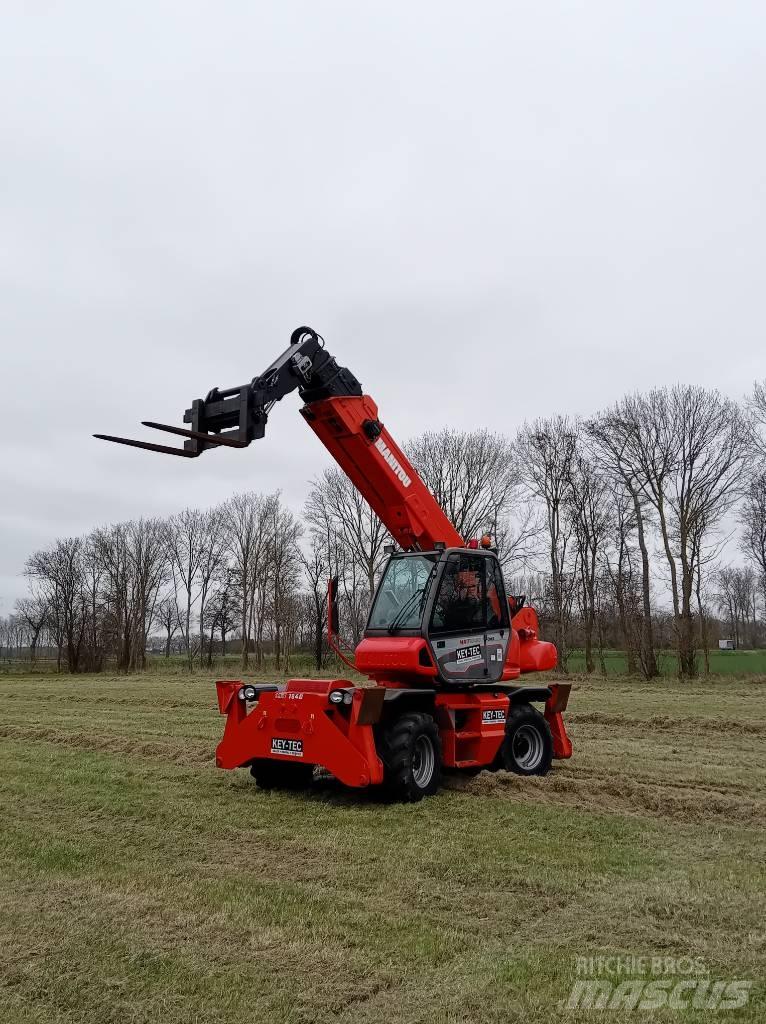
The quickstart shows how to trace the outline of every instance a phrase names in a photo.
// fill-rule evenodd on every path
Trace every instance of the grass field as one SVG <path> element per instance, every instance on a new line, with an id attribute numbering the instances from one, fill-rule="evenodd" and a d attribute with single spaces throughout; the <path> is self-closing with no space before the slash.
<path id="1" fill-rule="evenodd" d="M 766 1016 L 763 970 L 766 957 L 766 686 L 729 678 L 694 683 L 578 682 L 568 715 L 576 755 L 540 781 L 485 773 L 471 780 L 453 779 L 441 795 L 415 806 L 387 806 L 324 783 L 308 795 L 262 794 L 245 772 L 225 773 L 213 768 L 213 750 L 222 727 L 209 680 L 198 677 L 70 678 L 26 675 L 0 677 L 0 1021 L 199 1024 L 211 1022 L 383 1022 L 387 1024 L 593 1020 L 599 1012 L 564 1010 L 575 976 L 576 958 L 615 954 L 703 959 L 712 980 L 752 979 L 749 1005 L 720 1017 L 755 1022 Z M 608 1015 L 611 1020 L 708 1020 L 709 1013 L 668 1010 Z"/>
<path id="2" fill-rule="evenodd" d="M 715 675 L 737 676 L 758 675 L 766 677 L 766 650 L 753 650 L 721 651 L 715 650 L 710 652 L 711 673 Z M 305 652 L 299 651 L 292 654 L 289 667 L 276 674 L 273 656 L 266 656 L 264 670 L 259 670 L 259 678 L 276 678 L 278 674 L 293 677 L 316 675 L 313 657 Z M 149 655 L 147 672 L 163 676 L 188 675 L 187 659 L 177 654 L 167 659 L 160 655 Z M 23 660 L 3 659 L 0 663 L 0 676 L 31 672 L 54 673 L 56 668 L 55 659 L 39 660 L 36 666 L 31 666 L 27 655 Z M 216 656 L 211 674 L 219 678 L 230 677 L 238 678 L 240 672 L 240 656 L 228 653 L 225 657 Z M 605 651 L 606 675 L 627 675 L 627 662 L 623 651 L 610 649 Z M 671 677 L 677 675 L 677 659 L 671 651 L 659 651 L 658 658 L 660 671 L 665 676 Z M 585 661 L 583 651 L 574 649 L 569 656 L 569 670 L 573 673 L 585 673 Z M 332 661 L 325 674 L 343 673 L 347 671 L 338 660 L 333 668 Z M 195 671 L 210 679 L 211 672 L 195 665 Z M 698 657 L 699 673 L 703 674 L 703 661 L 701 653 Z"/>
<path id="3" fill-rule="evenodd" d="M 709 655 L 711 673 L 715 675 L 737 676 L 753 674 L 766 675 L 766 650 L 748 650 L 726 651 L 712 650 Z M 604 652 L 607 675 L 625 675 L 627 671 L 627 662 L 623 651 L 609 650 Z M 664 651 L 659 653 L 659 668 L 664 676 L 673 676 L 677 675 L 677 659 L 672 652 Z M 585 660 L 582 651 L 574 650 L 569 657 L 569 671 L 575 673 L 585 673 Z M 703 659 L 701 653 L 698 657 L 698 667 L 701 675 L 703 671 Z"/>

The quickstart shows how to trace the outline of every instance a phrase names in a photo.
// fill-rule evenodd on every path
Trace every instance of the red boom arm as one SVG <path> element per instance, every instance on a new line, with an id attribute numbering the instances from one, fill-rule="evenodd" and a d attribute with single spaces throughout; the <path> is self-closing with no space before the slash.
<path id="1" fill-rule="evenodd" d="M 368 395 L 324 399 L 305 405 L 301 413 L 332 456 L 381 520 L 402 549 L 432 550 L 437 542 L 448 546 L 462 546 L 464 542 L 451 523 L 410 462 L 383 425 L 379 423 L 377 405 Z"/>

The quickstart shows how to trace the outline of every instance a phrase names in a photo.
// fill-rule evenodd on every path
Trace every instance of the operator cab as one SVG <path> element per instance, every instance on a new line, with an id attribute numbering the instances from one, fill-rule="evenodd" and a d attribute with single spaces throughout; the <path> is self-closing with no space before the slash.
<path id="1" fill-rule="evenodd" d="M 474 685 L 498 682 L 502 676 L 511 637 L 510 619 L 500 564 L 495 552 L 451 547 L 443 551 L 399 553 L 391 556 L 376 591 L 365 634 L 369 638 L 395 636 L 421 636 L 426 639 L 441 681 L 445 683 Z"/>

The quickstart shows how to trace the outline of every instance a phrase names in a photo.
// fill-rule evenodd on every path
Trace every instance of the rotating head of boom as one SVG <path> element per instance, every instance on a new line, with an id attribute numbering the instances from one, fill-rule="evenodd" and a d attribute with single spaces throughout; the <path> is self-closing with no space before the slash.
<path id="1" fill-rule="evenodd" d="M 274 403 L 296 389 L 305 403 L 335 396 L 362 394 L 361 386 L 349 370 L 339 366 L 325 348 L 321 335 L 305 325 L 296 329 L 292 334 L 289 347 L 260 375 L 246 385 L 224 389 L 214 388 L 202 399 L 195 399 L 184 414 L 183 420 L 189 427 L 181 427 L 150 421 L 142 421 L 145 426 L 185 438 L 183 448 L 103 434 L 94 434 L 96 438 L 166 454 L 193 459 L 211 448 L 226 447 L 243 448 L 264 435 L 269 413 Z"/>

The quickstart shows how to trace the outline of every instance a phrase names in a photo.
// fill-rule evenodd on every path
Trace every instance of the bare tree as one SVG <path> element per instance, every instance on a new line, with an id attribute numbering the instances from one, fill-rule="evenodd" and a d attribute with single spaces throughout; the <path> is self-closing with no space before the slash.
<path id="1" fill-rule="evenodd" d="M 384 556 L 384 547 L 388 534 L 383 524 L 345 474 L 336 467 L 330 467 L 312 483 L 305 507 L 305 516 L 312 532 L 326 542 L 328 552 L 339 554 L 347 566 L 352 567 L 355 575 L 361 574 L 366 584 L 367 602 L 371 601 Z"/>
<path id="2" fill-rule="evenodd" d="M 146 665 L 146 643 L 153 622 L 160 589 L 170 575 L 166 523 L 159 519 L 142 519 L 128 523 L 128 556 L 132 579 L 131 603 L 133 607 L 131 616 L 132 629 L 130 669 L 144 669 Z"/>
<path id="3" fill-rule="evenodd" d="M 703 655 L 705 676 L 710 675 L 710 638 L 708 605 L 711 599 L 711 586 L 714 581 L 716 563 L 726 540 L 715 540 L 711 543 L 707 542 L 710 534 L 715 532 L 708 529 L 708 522 L 702 517 L 694 523 L 691 533 L 691 546 L 693 562 L 696 567 L 694 585 L 699 623 L 700 645 Z"/>
<path id="4" fill-rule="evenodd" d="M 182 627 L 181 614 L 178 606 L 177 595 L 174 588 L 158 602 L 156 609 L 156 620 L 162 627 L 165 638 L 165 658 L 169 659 L 171 652 L 173 638 Z"/>
<path id="5" fill-rule="evenodd" d="M 0 657 L 2 657 L 3 648 L 5 648 L 7 661 L 11 662 L 15 659 L 20 660 L 23 646 L 28 642 L 28 628 L 24 619 L 15 613 L 5 617 L 0 617 Z"/>
<path id="6" fill-rule="evenodd" d="M 566 672 L 568 661 L 568 625 L 573 591 L 571 575 L 567 578 L 567 563 L 573 526 L 568 514 L 572 486 L 573 464 L 576 452 L 578 424 L 567 417 L 558 416 L 547 420 L 540 419 L 525 425 L 519 437 L 519 446 L 525 482 L 530 491 L 544 503 L 551 575 L 550 581 L 553 624 L 561 668 Z"/>
<path id="7" fill-rule="evenodd" d="M 644 664 L 642 654 L 642 626 L 640 584 L 641 576 L 635 565 L 636 559 L 633 540 L 637 528 L 633 498 L 620 479 L 614 478 L 611 482 L 610 490 L 606 499 L 611 510 L 610 523 L 610 534 L 603 547 L 602 561 L 616 605 L 622 642 L 626 655 L 628 674 L 635 674 L 640 663 L 642 672 L 648 678 L 649 665 Z"/>
<path id="8" fill-rule="evenodd" d="M 628 396 L 611 408 L 588 421 L 586 428 L 592 442 L 595 456 L 617 484 L 622 485 L 630 498 L 641 562 L 641 593 L 642 613 L 639 657 L 643 675 L 648 679 L 659 675 L 653 629 L 649 546 L 647 537 L 649 521 L 646 511 L 646 500 L 641 483 L 641 464 L 635 440 L 638 434 L 641 417 L 639 400 L 634 396 Z"/>
<path id="9" fill-rule="evenodd" d="M 694 387 L 676 387 L 672 392 L 674 419 L 680 434 L 680 460 L 671 497 L 681 571 L 681 600 L 682 622 L 681 667 L 685 676 L 695 673 L 694 638 L 691 601 L 695 573 L 703 574 L 703 547 L 711 524 L 717 524 L 734 503 L 741 492 L 743 466 L 750 448 L 750 424 L 737 404 L 717 393 Z"/>
<path id="10" fill-rule="evenodd" d="M 66 650 L 67 668 L 71 674 L 80 670 L 83 642 L 87 625 L 87 603 L 84 585 L 83 562 L 83 542 L 80 537 L 56 541 L 50 550 L 37 552 L 28 559 L 25 570 L 27 576 L 36 582 L 40 592 L 44 594 L 54 618 L 58 644 L 58 667 L 60 670 L 62 650 Z"/>
<path id="11" fill-rule="evenodd" d="M 308 595 L 311 607 L 312 637 L 312 647 L 315 666 L 318 671 L 322 669 L 324 660 L 325 634 L 327 623 L 327 599 L 326 592 L 327 582 L 331 574 L 329 554 L 325 538 L 313 531 L 308 549 L 301 551 L 301 561 L 305 580 L 308 585 Z"/>
<path id="12" fill-rule="evenodd" d="M 501 531 L 507 532 L 507 521 L 522 483 L 515 450 L 507 437 L 484 430 L 464 431 L 445 428 L 437 432 L 426 432 L 411 440 L 405 447 L 406 454 L 460 535 L 467 539 L 488 531 L 498 538 Z"/>
<path id="13" fill-rule="evenodd" d="M 506 518 L 489 525 L 488 530 L 493 536 L 498 557 L 506 573 L 517 573 L 533 568 L 539 555 L 540 538 L 544 531 L 544 518 L 540 513 L 537 501 L 528 494 L 523 493 L 517 494 Z"/>
<path id="14" fill-rule="evenodd" d="M 48 619 L 50 610 L 48 598 L 40 594 L 34 594 L 29 597 L 20 599 L 16 602 L 15 609 L 16 615 L 27 627 L 29 634 L 30 662 L 35 665 L 37 646 L 41 633 Z"/>
<path id="15" fill-rule="evenodd" d="M 96 530 L 90 537 L 91 596 L 95 605 L 96 592 L 100 592 L 106 609 L 101 624 L 104 643 L 113 649 L 118 670 L 129 671 L 131 663 L 131 645 L 133 633 L 132 617 L 134 610 L 131 606 L 131 571 L 128 550 L 127 523 L 122 523 Z"/>
<path id="16" fill-rule="evenodd" d="M 586 670 L 589 674 L 595 671 L 593 656 L 593 642 L 599 604 L 599 582 L 601 557 L 611 525 L 608 483 L 595 464 L 580 448 L 574 452 L 571 462 L 570 486 L 566 490 L 566 499 L 573 528 L 573 537 L 577 552 L 577 565 L 580 581 L 579 596 L 584 637 L 584 649 Z M 603 653 L 601 659 L 603 667 Z"/>
<path id="17" fill-rule="evenodd" d="M 758 583 L 756 574 L 751 567 L 740 567 L 724 566 L 716 573 L 717 595 L 717 604 L 725 617 L 735 643 L 739 647 L 749 640 L 752 647 L 756 645 L 757 601 Z"/>
<path id="18" fill-rule="evenodd" d="M 192 610 L 199 596 L 199 580 L 201 568 L 205 559 L 206 515 L 198 509 L 187 509 L 171 517 L 168 522 L 166 532 L 167 551 L 176 590 L 183 597 L 182 614 L 182 630 L 187 656 L 188 668 L 192 669 L 196 645 L 192 645 L 191 630 Z"/>
<path id="19" fill-rule="evenodd" d="M 272 520 L 269 536 L 268 556 L 271 582 L 271 614 L 274 630 L 274 648 L 276 668 L 280 670 L 283 647 L 288 651 L 298 623 L 297 609 L 293 605 L 301 564 L 300 539 L 303 531 L 300 523 L 291 511 L 280 503 L 274 502 L 272 506 Z M 282 635 L 286 624 L 290 627 L 289 635 Z"/>
<path id="20" fill-rule="evenodd" d="M 208 598 L 217 581 L 225 571 L 225 564 L 228 537 L 225 528 L 225 514 L 223 508 L 217 507 L 203 513 L 202 524 L 201 551 L 198 575 L 200 656 L 202 660 L 205 646 L 206 609 Z M 212 649 L 212 630 L 209 648 Z M 211 659 L 211 653 L 208 654 L 208 664 Z"/>
<path id="21" fill-rule="evenodd" d="M 766 471 L 755 474 L 747 483 L 742 504 L 739 510 L 739 522 L 741 529 L 741 544 L 743 552 L 754 566 L 758 577 L 763 602 L 766 609 Z"/>
<path id="22" fill-rule="evenodd" d="M 703 571 L 702 553 L 709 532 L 736 500 L 744 461 L 752 440 L 748 419 L 736 404 L 715 391 L 689 386 L 658 390 L 624 399 L 619 408 L 620 443 L 625 445 L 625 462 L 631 467 L 632 479 L 654 510 L 668 569 L 679 674 L 686 678 L 696 674 L 696 642 L 693 607 L 696 573 Z"/>
<path id="23" fill-rule="evenodd" d="M 752 440 L 755 448 L 762 458 L 766 458 L 766 379 L 755 383 L 749 404 L 756 426 L 760 426 L 764 431 L 763 433 L 753 432 Z"/>
<path id="24" fill-rule="evenodd" d="M 700 558 L 705 532 L 733 505 L 740 490 L 743 466 L 751 441 L 750 426 L 743 412 L 734 402 L 715 391 L 689 386 L 651 392 L 643 401 L 643 428 L 636 437 L 644 468 L 643 484 L 657 512 L 662 541 L 669 567 L 678 652 L 680 676 L 690 677 L 696 673 L 696 650 L 692 603 L 695 573 L 702 570 Z"/>
<path id="25" fill-rule="evenodd" d="M 224 512 L 228 539 L 227 545 L 233 582 L 237 590 L 237 605 L 240 611 L 241 665 L 244 670 L 248 668 L 253 626 L 257 610 L 262 612 L 265 602 L 265 588 L 262 584 L 265 578 L 271 507 L 277 496 L 265 496 L 252 492 L 236 495 L 226 504 Z"/>
<path id="26" fill-rule="evenodd" d="M 124 671 L 142 670 L 146 664 L 146 641 L 151 628 L 160 589 L 169 576 L 167 525 L 163 520 L 142 518 L 95 531 L 89 541 L 89 596 L 95 616 L 99 587 L 104 586 L 103 598 L 108 612 L 104 625 L 111 633 L 118 669 Z M 96 634 L 94 624 L 94 648 Z"/>
<path id="27" fill-rule="evenodd" d="M 280 610 L 280 636 L 279 659 L 277 663 L 277 668 L 283 667 L 285 672 L 289 671 L 292 653 L 295 648 L 305 610 L 304 595 L 293 589 L 281 597 Z"/>
<path id="28" fill-rule="evenodd" d="M 206 625 L 209 630 L 209 638 L 207 648 L 207 661 L 208 667 L 212 666 L 212 659 L 215 633 L 217 629 L 220 636 L 221 654 L 226 655 L 227 637 L 234 633 L 241 618 L 241 612 L 237 602 L 238 593 L 235 583 L 233 570 L 223 570 L 218 576 L 215 587 L 207 603 L 205 617 Z"/>
<path id="29" fill-rule="evenodd" d="M 104 632 L 105 625 L 103 584 L 105 571 L 98 547 L 98 533 L 94 532 L 85 537 L 83 549 L 83 568 L 84 586 L 88 607 L 87 621 L 88 625 L 86 641 L 88 666 L 91 671 L 101 671 L 107 653 Z"/>

